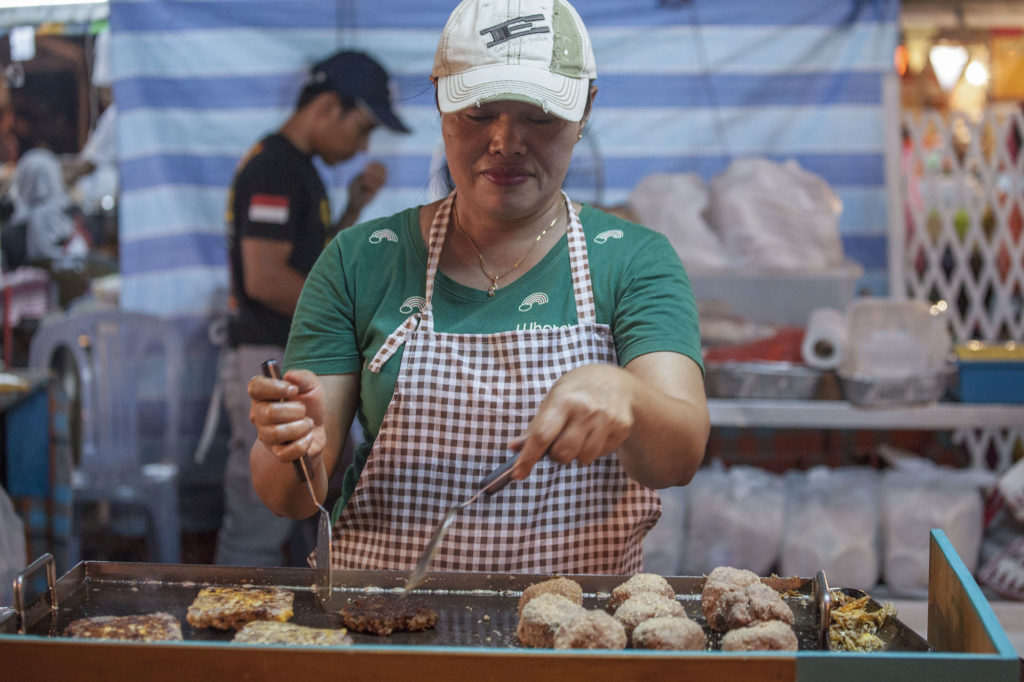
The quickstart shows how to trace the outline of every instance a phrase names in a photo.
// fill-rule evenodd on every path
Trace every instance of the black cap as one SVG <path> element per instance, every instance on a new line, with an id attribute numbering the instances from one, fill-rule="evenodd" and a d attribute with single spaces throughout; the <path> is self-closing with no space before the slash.
<path id="1" fill-rule="evenodd" d="M 364 53 L 351 51 L 341 51 L 314 65 L 311 71 L 311 83 L 324 85 L 341 96 L 353 97 L 363 102 L 383 125 L 396 132 L 407 133 L 412 132 L 397 116 L 392 108 L 388 74 L 378 62 Z"/>

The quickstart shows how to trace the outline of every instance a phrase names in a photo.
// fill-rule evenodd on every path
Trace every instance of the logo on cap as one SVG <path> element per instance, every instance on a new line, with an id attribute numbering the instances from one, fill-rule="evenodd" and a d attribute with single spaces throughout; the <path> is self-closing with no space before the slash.
<path id="1" fill-rule="evenodd" d="M 492 40 L 485 47 L 491 47 L 525 35 L 551 33 L 549 26 L 534 26 L 532 22 L 544 19 L 542 13 L 523 17 L 518 17 L 479 31 L 480 35 L 490 34 Z"/>

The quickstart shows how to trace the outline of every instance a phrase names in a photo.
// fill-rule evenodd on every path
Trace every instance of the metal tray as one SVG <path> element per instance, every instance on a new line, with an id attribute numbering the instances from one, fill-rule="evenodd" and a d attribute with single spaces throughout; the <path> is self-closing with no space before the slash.
<path id="1" fill-rule="evenodd" d="M 891 379 L 861 374 L 848 374 L 841 370 L 837 373 L 843 397 L 852 404 L 864 407 L 879 407 L 927 404 L 939 401 L 953 384 L 957 374 L 956 366 L 947 366 L 932 373 L 907 377 Z"/>
<path id="2" fill-rule="evenodd" d="M 314 570 L 298 568 L 259 568 L 102 562 L 82 562 L 55 582 L 40 590 L 28 600 L 21 595 L 28 585 L 18 588 L 17 618 L 0 619 L 0 633 L 15 631 L 34 636 L 58 637 L 73 619 L 99 615 L 127 615 L 166 610 L 180 619 L 185 641 L 230 643 L 235 632 L 192 628 L 185 619 L 186 611 L 201 587 L 212 585 L 271 585 L 290 589 L 295 593 L 293 623 L 316 627 L 344 627 L 338 611 L 349 600 L 372 593 L 392 593 L 397 598 L 407 576 L 405 572 L 383 571 L 339 571 L 329 603 L 322 606 L 313 591 Z M 418 633 L 394 633 L 389 638 L 351 632 L 355 644 L 392 647 L 457 647 L 521 649 L 516 637 L 518 599 L 523 589 L 550 576 L 514 574 L 433 573 L 412 594 L 439 612 L 437 628 Z M 825 576 L 821 573 L 814 578 L 763 578 L 764 582 L 780 592 L 793 611 L 800 650 L 821 650 L 827 646 L 827 632 L 821 625 L 828 622 Z M 710 651 L 719 649 L 720 635 L 708 629 L 699 603 L 704 577 L 667 577 L 689 616 L 706 628 Z M 571 575 L 583 587 L 585 608 L 605 608 L 612 590 L 627 578 L 620 575 Z M 887 641 L 893 650 L 927 650 L 927 645 L 900 623 Z M 47 566 L 45 556 L 26 569 L 26 574 Z"/>
<path id="3" fill-rule="evenodd" d="M 897 618 L 887 618 L 883 623 L 876 634 L 883 641 L 887 643 L 886 652 L 930 651 L 931 649 L 926 640 Z M 852 588 L 831 588 L 830 593 L 840 592 L 854 599 L 859 599 L 869 595 L 863 590 Z M 867 610 L 873 612 L 881 609 L 882 605 L 873 598 L 869 597 L 867 604 Z"/>
<path id="4" fill-rule="evenodd" d="M 708 396 L 712 398 L 747 399 L 813 399 L 817 394 L 824 372 L 800 364 L 785 362 L 707 362 L 706 367 L 706 384 Z"/>

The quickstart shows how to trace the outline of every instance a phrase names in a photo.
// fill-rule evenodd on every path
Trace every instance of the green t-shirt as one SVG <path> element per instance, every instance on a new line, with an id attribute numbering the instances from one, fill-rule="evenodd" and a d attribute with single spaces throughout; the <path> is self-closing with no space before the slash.
<path id="1" fill-rule="evenodd" d="M 351 493 L 391 400 L 401 363 L 403 346 L 376 375 L 365 368 L 389 335 L 424 304 L 427 250 L 419 228 L 418 207 L 365 223 L 341 231 L 324 250 L 306 280 L 291 327 L 284 364 L 286 369 L 303 368 L 321 375 L 361 372 L 359 415 L 367 440 L 355 453 L 353 467 L 346 473 L 342 497 L 334 513 L 338 514 Z M 702 364 L 697 311 L 689 281 L 676 251 L 662 234 L 584 205 L 579 215 L 585 233 L 598 322 L 611 326 L 620 366 L 645 353 L 661 351 L 679 352 Z M 439 271 L 435 280 L 433 304 L 435 331 L 476 334 L 572 325 L 578 322 L 572 288 L 567 240 L 564 235 L 540 263 L 490 298 L 486 292 L 461 285 Z"/>

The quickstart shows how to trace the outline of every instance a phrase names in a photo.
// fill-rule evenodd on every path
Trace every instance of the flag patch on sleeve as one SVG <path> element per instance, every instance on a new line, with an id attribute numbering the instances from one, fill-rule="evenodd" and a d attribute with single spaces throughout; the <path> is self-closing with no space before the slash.
<path id="1" fill-rule="evenodd" d="M 277 224 L 287 224 L 289 217 L 289 200 L 287 196 L 260 194 L 254 194 L 251 199 L 248 210 L 248 221 L 255 222 Z"/>

